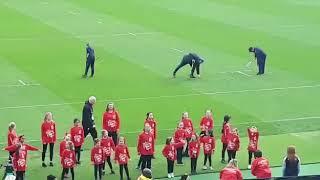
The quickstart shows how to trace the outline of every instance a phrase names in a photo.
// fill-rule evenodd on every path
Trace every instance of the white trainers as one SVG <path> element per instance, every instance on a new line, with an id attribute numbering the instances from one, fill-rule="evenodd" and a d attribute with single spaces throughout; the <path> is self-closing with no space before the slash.
<path id="1" fill-rule="evenodd" d="M 203 170 L 207 170 L 207 166 L 203 166 L 202 170 L 203 168 Z"/>
<path id="2" fill-rule="evenodd" d="M 170 173 L 168 175 L 169 180 L 170 179 L 172 178 L 172 177 Z"/>
<path id="3" fill-rule="evenodd" d="M 213 169 L 213 167 L 210 167 L 211 172 Z"/>
<path id="4" fill-rule="evenodd" d="M 248 165 L 248 169 L 251 169 L 251 165 Z"/>
<path id="5" fill-rule="evenodd" d="M 173 172 L 172 174 L 171 172 L 171 177 L 174 178 L 175 177 Z"/>

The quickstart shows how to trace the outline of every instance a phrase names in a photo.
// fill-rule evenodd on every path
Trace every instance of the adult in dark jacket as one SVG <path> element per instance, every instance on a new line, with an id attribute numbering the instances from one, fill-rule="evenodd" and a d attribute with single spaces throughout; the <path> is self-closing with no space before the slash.
<path id="1" fill-rule="evenodd" d="M 258 67 L 258 71 L 257 75 L 261 75 L 264 74 L 265 70 L 265 63 L 267 55 L 266 54 L 262 49 L 255 47 L 251 47 L 247 50 L 249 50 L 249 52 L 253 53 L 257 62 Z"/>
<path id="2" fill-rule="evenodd" d="M 83 106 L 82 117 L 82 124 L 84 131 L 84 137 L 85 137 L 90 133 L 93 139 L 93 140 L 97 138 L 97 132 L 95 126 L 93 111 L 93 107 L 96 102 L 96 98 L 94 96 L 90 96 L 92 97 L 89 97 L 88 101 L 86 101 L 84 107 Z"/>
<path id="3" fill-rule="evenodd" d="M 173 77 L 175 77 L 178 70 L 184 66 L 189 64 L 192 69 L 191 68 L 190 78 L 195 78 L 194 73 L 195 69 L 199 78 L 200 76 L 200 64 L 204 62 L 205 61 L 196 54 L 194 53 L 190 53 L 188 54 L 183 56 L 183 58 L 180 63 L 175 69 L 173 73 Z"/>

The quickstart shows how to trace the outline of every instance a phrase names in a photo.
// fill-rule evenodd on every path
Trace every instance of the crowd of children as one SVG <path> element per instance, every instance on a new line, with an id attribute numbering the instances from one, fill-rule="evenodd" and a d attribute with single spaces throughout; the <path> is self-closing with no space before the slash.
<path id="1" fill-rule="evenodd" d="M 214 135 L 214 121 L 211 109 L 207 110 L 201 120 L 200 125 L 201 132 L 197 134 L 190 118 L 188 112 L 184 112 L 172 137 L 167 138 L 163 149 L 162 154 L 167 161 L 167 168 L 168 178 L 174 178 L 174 165 L 183 165 L 183 157 L 190 157 L 191 167 L 191 175 L 196 174 L 198 158 L 201 152 L 201 146 L 203 149 L 204 158 L 203 165 L 203 170 L 213 170 L 212 157 L 215 151 L 216 143 Z M 109 103 L 103 116 L 103 121 L 101 134 L 101 138 L 94 139 L 94 146 L 91 151 L 91 161 L 94 167 L 94 176 L 95 180 L 101 180 L 106 173 L 106 162 L 110 170 L 110 174 L 115 174 L 112 163 L 112 156 L 119 166 L 119 174 L 121 180 L 124 178 L 124 171 L 127 179 L 131 179 L 128 167 L 128 162 L 130 159 L 130 154 L 124 137 L 119 136 L 120 126 L 120 118 L 119 114 L 115 109 L 113 103 Z M 83 128 L 79 119 L 74 119 L 74 125 L 60 143 L 60 160 L 62 168 L 61 179 L 67 178 L 71 172 L 71 180 L 75 179 L 74 167 L 81 164 L 81 152 L 85 137 Z M 233 128 L 230 122 L 232 117 L 227 114 L 224 118 L 221 133 L 222 150 L 221 159 L 221 163 L 226 163 L 225 156 L 226 150 L 228 157 L 228 165 L 221 171 L 220 178 L 229 180 L 236 179 L 242 179 L 241 171 L 238 168 L 236 157 L 237 152 L 240 147 L 240 140 L 237 128 Z M 143 131 L 138 135 L 137 151 L 140 158 L 137 168 L 142 170 L 146 168 L 151 169 L 155 151 L 155 143 L 157 136 L 157 123 L 152 112 L 148 112 L 144 124 Z M 10 122 L 8 134 L 8 146 L 4 149 L 9 152 L 16 174 L 16 180 L 23 180 L 25 176 L 27 156 L 28 151 L 39 151 L 39 149 L 24 143 L 26 138 L 22 135 L 18 136 L 15 130 L 15 124 Z M 247 129 L 249 143 L 247 148 L 248 152 L 248 167 L 257 178 L 271 178 L 271 173 L 268 160 L 262 157 L 262 152 L 258 149 L 259 136 L 259 132 L 257 128 L 253 126 Z M 57 140 L 56 126 L 51 112 L 46 112 L 41 126 L 42 146 L 42 167 L 48 167 L 45 161 L 47 149 L 49 146 L 49 166 L 53 166 L 53 160 L 54 146 Z M 296 162 L 297 166 L 300 164 L 300 159 L 295 154 L 295 150 L 291 147 L 288 151 L 288 156 L 284 161 L 286 167 L 290 166 L 292 161 Z M 291 175 L 293 172 L 286 171 L 285 173 Z M 256 158 L 252 161 L 253 156 Z"/>

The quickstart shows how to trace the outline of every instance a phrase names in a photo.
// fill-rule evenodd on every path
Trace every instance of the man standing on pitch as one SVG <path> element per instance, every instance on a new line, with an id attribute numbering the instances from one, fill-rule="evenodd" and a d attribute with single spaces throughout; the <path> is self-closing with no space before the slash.
<path id="1" fill-rule="evenodd" d="M 267 56 L 263 50 L 259 48 L 255 47 L 251 47 L 249 48 L 249 52 L 255 53 L 254 54 L 256 61 L 257 59 L 258 70 L 259 70 L 257 74 L 257 75 L 261 75 L 264 74 L 265 66 L 266 56 Z"/>
<path id="2" fill-rule="evenodd" d="M 86 101 L 84 107 L 83 106 L 82 119 L 82 124 L 84 132 L 84 139 L 90 133 L 94 141 L 97 137 L 97 132 L 95 126 L 93 111 L 93 107 L 96 102 L 96 98 L 94 96 L 90 96 L 88 101 Z"/>
<path id="3" fill-rule="evenodd" d="M 94 68 L 95 58 L 95 54 L 94 49 L 88 44 L 90 43 L 87 43 L 86 52 L 86 62 L 85 75 L 84 73 L 83 78 L 86 78 L 87 76 L 87 74 L 90 66 L 91 69 L 91 76 L 89 77 L 93 77 L 94 73 Z"/>
<path id="4" fill-rule="evenodd" d="M 195 69 L 197 72 L 198 77 L 200 77 L 200 64 L 204 62 L 204 60 L 200 58 L 197 54 L 193 53 L 189 53 L 189 54 L 183 56 L 183 58 L 179 65 L 176 68 L 173 73 L 173 76 L 175 79 L 177 71 L 184 66 L 188 64 L 192 67 L 190 75 L 190 78 L 195 78 L 194 73 Z"/>

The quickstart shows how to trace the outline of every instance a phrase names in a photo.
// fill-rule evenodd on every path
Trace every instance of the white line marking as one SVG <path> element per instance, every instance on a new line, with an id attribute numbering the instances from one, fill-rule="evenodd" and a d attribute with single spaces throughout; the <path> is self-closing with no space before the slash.
<path id="1" fill-rule="evenodd" d="M 80 13 L 78 12 L 72 11 L 68 11 L 69 14 L 76 15 Z"/>
<path id="2" fill-rule="evenodd" d="M 297 89 L 314 88 L 320 87 L 320 83 L 315 85 L 294 86 L 286 87 L 267 88 L 259 89 L 251 89 L 241 90 L 225 91 L 209 92 L 193 93 L 187 94 L 167 95 L 158 96 L 140 97 L 124 98 L 114 99 L 110 99 L 99 101 L 96 102 L 99 103 L 103 103 L 113 101 L 111 102 L 117 101 L 115 102 L 124 101 L 147 100 L 154 99 L 170 98 L 185 97 L 195 96 L 208 95 L 216 95 L 231 94 L 242 93 L 251 92 L 272 91 L 276 91 L 293 89 Z M 0 107 L 0 110 L 9 109 L 14 109 L 31 108 L 40 107 L 59 106 L 77 104 L 81 104 L 85 103 L 82 100 L 81 102 L 77 102 L 59 103 L 48 104 L 28 105 L 14 106 Z"/>
<path id="3" fill-rule="evenodd" d="M 40 2 L 42 3 L 40 4 L 47 5 L 50 3 L 48 2 L 43 1 L 44 2 Z"/>
<path id="4" fill-rule="evenodd" d="M 170 48 L 173 50 L 179 52 L 184 52 L 182 50 L 174 48 Z"/>
<path id="5" fill-rule="evenodd" d="M 138 36 L 136 34 L 130 32 L 127 34 L 134 36 Z"/>
<path id="6" fill-rule="evenodd" d="M 33 86 L 40 86 L 40 84 L 24 84 L 26 85 L 20 84 L 15 84 L 17 85 L 13 84 L 11 85 L 0 85 L 0 87 L 20 87 Z"/>
<path id="7" fill-rule="evenodd" d="M 244 75 L 248 77 L 250 77 L 252 76 L 241 71 L 235 71 L 238 73 Z"/>
<path id="8" fill-rule="evenodd" d="M 266 121 L 255 121 L 253 120 L 251 121 L 234 124 L 232 125 L 234 126 L 252 124 L 270 123 L 277 122 L 294 121 L 301 120 L 305 120 L 320 119 L 320 116 L 311 116 L 309 117 L 304 117 L 292 118 L 278 119 Z M 122 134 L 134 134 L 141 133 L 141 129 L 140 131 L 134 131 L 119 133 Z M 176 128 L 167 128 L 163 129 L 159 129 L 158 132 L 168 131 L 172 131 Z M 40 142 L 41 140 L 39 139 L 37 140 L 28 140 L 28 142 Z M 0 142 L 0 145 L 6 144 L 8 142 Z M 215 127 L 221 127 L 221 125 L 215 125 Z M 57 140 L 61 140 L 63 139 L 59 139 Z"/>
<path id="9" fill-rule="evenodd" d="M 102 24 L 102 22 L 101 21 L 97 21 L 97 23 Z"/>
<path id="10" fill-rule="evenodd" d="M 27 84 L 22 81 L 22 80 L 18 80 L 21 84 L 25 86 Z"/>
<path id="11" fill-rule="evenodd" d="M 110 35 L 112 36 L 127 36 L 131 34 L 128 33 L 117 33 L 115 34 Z"/>

